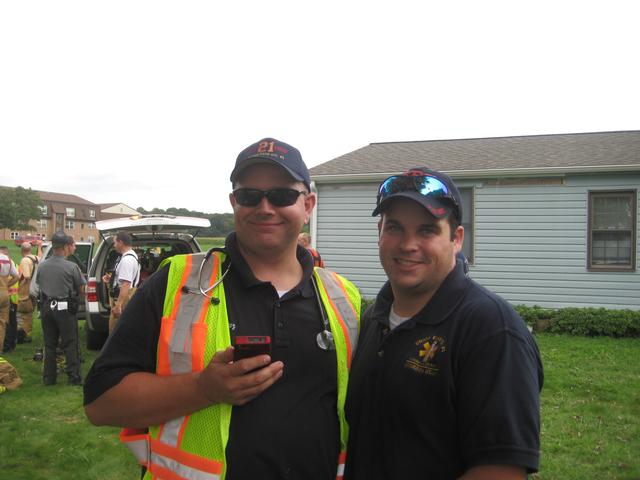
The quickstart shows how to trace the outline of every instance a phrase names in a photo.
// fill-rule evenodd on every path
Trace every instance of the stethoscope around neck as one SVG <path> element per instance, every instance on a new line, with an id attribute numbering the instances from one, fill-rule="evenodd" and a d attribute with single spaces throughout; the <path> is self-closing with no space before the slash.
<path id="1" fill-rule="evenodd" d="M 231 261 L 229 261 L 227 267 L 221 276 L 210 286 L 203 288 L 202 277 L 204 266 L 213 253 L 218 252 L 224 253 L 226 256 L 226 249 L 218 247 L 214 247 L 208 250 L 204 258 L 200 264 L 198 274 L 198 284 L 197 284 L 200 294 L 210 299 L 211 304 L 217 305 L 220 301 L 218 297 L 216 297 L 208 293 L 213 291 L 217 286 L 221 284 L 230 270 L 231 265 Z"/>
<path id="2" fill-rule="evenodd" d="M 317 303 L 321 316 L 323 330 L 316 335 L 316 342 L 319 348 L 326 351 L 335 350 L 335 342 L 332 334 L 330 330 L 330 324 L 325 310 L 322 304 L 319 290 L 315 276 L 312 274 L 311 279 Z M 218 247 L 214 247 L 208 250 L 204 258 L 200 264 L 198 274 L 198 289 L 200 294 L 210 299 L 210 302 L 215 305 L 219 304 L 219 298 L 210 293 L 221 283 L 229 272 L 231 265 L 230 260 L 227 267 L 221 276 L 210 286 L 204 288 L 202 282 L 202 274 L 204 266 L 213 253 L 218 252 L 226 254 L 226 249 Z"/>

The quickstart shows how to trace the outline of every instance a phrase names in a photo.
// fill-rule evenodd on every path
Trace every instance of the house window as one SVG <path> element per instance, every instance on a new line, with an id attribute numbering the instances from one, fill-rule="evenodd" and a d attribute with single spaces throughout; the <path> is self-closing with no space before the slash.
<path id="1" fill-rule="evenodd" d="M 95 223 L 89 223 L 88 225 L 88 229 L 92 230 L 95 229 Z"/>
<path id="2" fill-rule="evenodd" d="M 80 229 L 83 230 L 85 225 L 86 224 L 82 223 L 80 225 Z"/>
<path id="3" fill-rule="evenodd" d="M 75 227 L 75 222 L 73 221 L 67 220 L 65 223 L 65 228 L 68 229 L 74 229 Z"/>
<path id="4" fill-rule="evenodd" d="M 69 217 L 75 217 L 75 208 L 71 208 L 67 207 L 66 210 L 66 216 Z"/>
<path id="5" fill-rule="evenodd" d="M 89 218 L 95 218 L 95 210 L 91 209 L 89 209 Z"/>
<path id="6" fill-rule="evenodd" d="M 588 268 L 594 270 L 635 270 L 636 218 L 636 191 L 591 191 L 589 195 L 589 205 Z"/>
<path id="7" fill-rule="evenodd" d="M 41 212 L 42 215 L 45 216 L 48 214 L 48 209 L 47 205 L 41 205 L 43 206 L 39 206 L 39 208 Z"/>
<path id="8" fill-rule="evenodd" d="M 14 240 L 18 238 L 20 236 L 19 232 L 10 232 L 10 239 Z"/>
<path id="9" fill-rule="evenodd" d="M 38 228 L 45 229 L 47 228 L 47 223 L 48 223 L 46 219 L 40 219 L 39 221 L 38 219 L 37 226 Z"/>

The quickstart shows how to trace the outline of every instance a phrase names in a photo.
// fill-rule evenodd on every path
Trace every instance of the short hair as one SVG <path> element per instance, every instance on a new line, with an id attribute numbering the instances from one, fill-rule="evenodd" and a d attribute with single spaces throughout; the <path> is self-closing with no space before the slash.
<path id="1" fill-rule="evenodd" d="M 75 244 L 75 240 L 74 240 L 73 236 L 69 235 L 67 235 L 67 245 L 71 245 Z"/>
<path id="2" fill-rule="evenodd" d="M 303 232 L 301 233 L 300 233 L 298 237 L 298 241 L 303 243 L 306 246 L 310 246 L 311 244 L 311 237 L 309 233 Z"/>
<path id="3" fill-rule="evenodd" d="M 116 235 L 115 239 L 118 240 L 127 246 L 131 246 L 133 240 L 132 235 L 126 232 L 122 231 L 121 231 L 116 234 Z"/>
<path id="4" fill-rule="evenodd" d="M 8 247 L 4 245 L 0 245 L 0 250 L 5 252 L 9 252 L 9 248 Z"/>
<path id="5" fill-rule="evenodd" d="M 24 252 L 31 252 L 32 248 L 32 247 L 31 243 L 27 242 L 23 242 L 21 245 L 21 251 Z"/>

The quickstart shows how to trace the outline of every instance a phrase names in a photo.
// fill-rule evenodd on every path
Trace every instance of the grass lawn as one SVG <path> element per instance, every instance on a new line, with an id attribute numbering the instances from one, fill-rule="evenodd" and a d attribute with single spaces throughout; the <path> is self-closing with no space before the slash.
<path id="1" fill-rule="evenodd" d="M 541 334 L 537 337 L 545 367 L 545 382 L 542 398 L 542 451 L 541 472 L 531 477 L 537 480 L 574 480 L 583 479 L 632 480 L 640 477 L 640 339 L 583 338 L 559 335 Z M 0 395 L 0 478 L 15 480 L 97 479 L 104 480 L 139 479 L 139 469 L 133 458 L 117 440 L 118 428 L 92 427 L 83 414 L 81 388 L 66 386 L 64 374 L 59 376 L 59 385 L 44 388 L 41 383 L 41 363 L 31 360 L 35 347 L 41 345 L 40 326 L 36 321 L 33 344 L 19 345 L 15 352 L 4 355 L 19 371 L 25 383 L 18 390 Z M 82 369 L 85 374 L 97 353 L 84 350 L 84 322 L 80 322 L 84 361 Z"/>
<path id="2" fill-rule="evenodd" d="M 541 472 L 532 478 L 548 480 L 583 479 L 640 480 L 640 339 L 587 338 L 559 335 L 543 334 L 536 337 L 542 354 L 545 371 L 545 380 L 542 396 L 542 442 Z"/>
<path id="3" fill-rule="evenodd" d="M 225 238 L 223 237 L 196 237 L 199 244 L 203 251 L 206 251 L 213 247 L 223 247 Z"/>
<path id="4" fill-rule="evenodd" d="M 119 428 L 93 427 L 86 418 L 82 406 L 82 387 L 66 386 L 66 374 L 59 372 L 57 386 L 44 387 L 41 380 L 42 362 L 36 362 L 32 359 L 36 347 L 42 347 L 42 335 L 39 320 L 34 319 L 34 343 L 18 345 L 15 351 L 5 354 L 5 358 L 17 368 L 24 383 L 18 390 L 0 395 L 0 478 L 10 480 L 49 480 L 66 479 L 115 480 L 139 478 L 140 469 L 134 459 L 118 441 Z M 84 320 L 80 324 L 81 349 L 84 362 L 81 368 L 84 376 L 98 353 L 85 350 Z"/>

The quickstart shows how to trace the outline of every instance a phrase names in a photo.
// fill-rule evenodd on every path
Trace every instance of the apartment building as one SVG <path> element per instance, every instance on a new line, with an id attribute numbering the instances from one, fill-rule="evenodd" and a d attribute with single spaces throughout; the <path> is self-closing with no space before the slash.
<path id="1" fill-rule="evenodd" d="M 124 208 L 119 208 L 115 211 L 111 208 L 107 208 L 108 212 L 102 212 L 103 208 L 100 204 L 94 203 L 76 195 L 52 192 L 36 191 L 42 200 L 41 217 L 29 223 L 34 227 L 34 231 L 13 231 L 8 229 L 0 230 L 0 236 L 3 240 L 14 239 L 30 234 L 38 236 L 46 240 L 50 238 L 55 231 L 61 230 L 74 237 L 75 241 L 88 241 L 93 242 L 99 240 L 99 234 L 95 227 L 95 222 L 102 219 L 133 215 L 139 213 L 130 207 Z M 125 204 L 107 204 L 112 207 Z"/>

